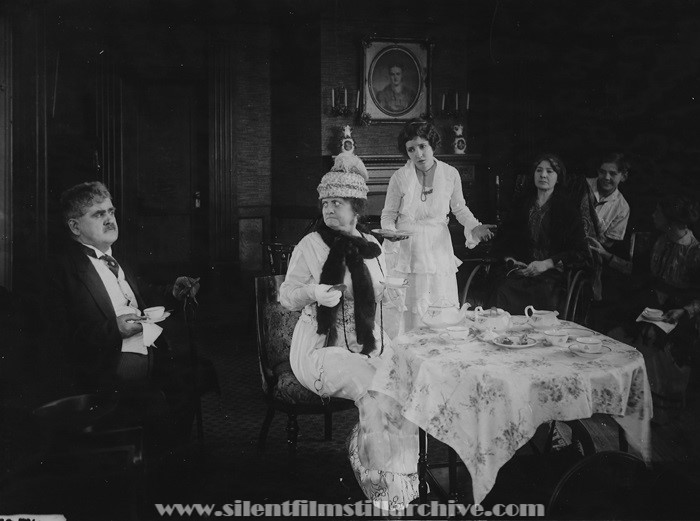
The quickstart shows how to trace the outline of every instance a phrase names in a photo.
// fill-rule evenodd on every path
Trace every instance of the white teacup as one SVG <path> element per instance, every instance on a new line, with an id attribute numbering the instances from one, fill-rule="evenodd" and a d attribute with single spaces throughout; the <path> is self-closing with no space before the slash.
<path id="1" fill-rule="evenodd" d="M 650 308 L 645 308 L 643 314 L 645 316 L 648 318 L 655 319 L 661 319 L 664 313 L 662 310 Z"/>
<path id="2" fill-rule="evenodd" d="M 580 347 L 579 347 L 581 351 L 589 353 L 598 353 L 602 351 L 602 343 L 600 337 L 592 336 L 587 336 L 583 337 L 577 337 L 576 340 Z"/>
<path id="3" fill-rule="evenodd" d="M 563 346 L 567 343 L 568 339 L 568 334 L 566 331 L 554 330 L 545 330 L 544 333 L 545 338 L 551 345 L 556 346 Z"/>
<path id="4" fill-rule="evenodd" d="M 144 309 L 143 312 L 146 317 L 151 320 L 155 320 L 161 318 L 164 314 L 165 310 L 165 306 L 157 306 Z"/>

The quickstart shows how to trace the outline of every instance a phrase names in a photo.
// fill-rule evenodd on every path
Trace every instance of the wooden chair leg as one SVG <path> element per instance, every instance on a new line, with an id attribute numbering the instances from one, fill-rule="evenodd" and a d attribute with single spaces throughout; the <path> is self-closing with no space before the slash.
<path id="1" fill-rule="evenodd" d="M 294 459 L 296 455 L 296 451 L 298 434 L 299 429 L 297 419 L 297 414 L 288 413 L 287 435 L 287 439 L 290 459 Z"/>
<path id="2" fill-rule="evenodd" d="M 624 429 L 620 426 L 618 424 L 619 451 L 624 452 L 628 452 L 629 450 L 629 445 Z"/>
<path id="3" fill-rule="evenodd" d="M 427 466 L 427 435 L 424 430 L 419 428 L 418 437 L 419 435 L 419 452 L 418 467 L 419 489 L 419 500 L 421 504 L 427 503 L 427 484 L 426 480 Z"/>
<path id="4" fill-rule="evenodd" d="M 327 442 L 332 440 L 332 412 L 328 411 L 324 413 L 325 420 L 324 423 L 324 438 Z"/>
<path id="5" fill-rule="evenodd" d="M 264 451 L 266 443 L 266 438 L 268 434 L 271 423 L 275 414 L 275 410 L 273 406 L 269 406 L 260 432 L 258 444 L 258 451 Z"/>
<path id="6" fill-rule="evenodd" d="M 449 499 L 452 501 L 457 502 L 458 498 L 457 487 L 457 455 L 453 448 L 449 446 L 448 453 L 448 463 Z"/>
<path id="7" fill-rule="evenodd" d="M 553 440 L 556 428 L 556 421 L 551 421 L 550 426 L 545 444 L 544 448 L 544 452 L 547 453 L 551 452 Z"/>
<path id="8" fill-rule="evenodd" d="M 585 427 L 583 423 L 579 420 L 573 420 L 565 422 L 571 429 L 572 438 L 571 441 L 572 445 L 577 443 L 580 445 L 583 456 L 587 456 L 596 453 L 596 447 L 589 431 Z"/>

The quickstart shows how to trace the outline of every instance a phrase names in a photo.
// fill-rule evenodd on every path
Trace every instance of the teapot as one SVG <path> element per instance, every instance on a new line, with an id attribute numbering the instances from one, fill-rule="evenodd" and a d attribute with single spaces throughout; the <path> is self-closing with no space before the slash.
<path id="1" fill-rule="evenodd" d="M 477 306 L 474 310 L 476 327 L 483 331 L 498 331 L 507 329 L 510 323 L 511 315 L 502 309 L 494 307 L 488 310 L 484 310 L 481 306 Z"/>
<path id="2" fill-rule="evenodd" d="M 433 329 L 438 329 L 456 325 L 463 321 L 466 317 L 466 313 L 471 304 L 466 303 L 459 308 L 446 298 L 443 298 L 429 306 L 427 310 L 421 318 L 424 324 Z"/>
<path id="3" fill-rule="evenodd" d="M 525 307 L 525 314 L 528 318 L 533 326 L 537 328 L 548 328 L 560 324 L 557 318 L 558 314 L 558 311 L 541 310 L 536 310 L 532 305 Z"/>

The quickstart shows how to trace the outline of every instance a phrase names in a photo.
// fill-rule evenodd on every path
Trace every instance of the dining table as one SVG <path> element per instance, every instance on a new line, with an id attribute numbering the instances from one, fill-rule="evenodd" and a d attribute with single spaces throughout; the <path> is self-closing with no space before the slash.
<path id="1" fill-rule="evenodd" d="M 503 333 L 527 337 L 527 347 L 499 345 L 495 333 L 479 331 L 470 320 L 465 320 L 458 326 L 442 329 L 418 328 L 397 336 L 392 345 L 393 353 L 375 374 L 369 390 L 387 395 L 398 402 L 401 414 L 431 436 L 452 448 L 470 472 L 474 504 L 480 504 L 495 484 L 499 469 L 515 455 L 516 451 L 530 440 L 539 426 L 546 422 L 584 419 L 597 413 L 608 414 L 619 423 L 629 443 L 647 463 L 650 459 L 650 420 L 652 416 L 652 397 L 642 354 L 632 347 L 572 322 L 560 321 L 556 327 L 568 331 L 567 343 L 552 346 L 544 336 L 523 318 L 520 325 Z M 578 336 L 597 336 L 601 341 L 602 353 L 594 355 L 579 351 L 574 343 Z M 424 452 L 418 459 L 424 461 Z"/>

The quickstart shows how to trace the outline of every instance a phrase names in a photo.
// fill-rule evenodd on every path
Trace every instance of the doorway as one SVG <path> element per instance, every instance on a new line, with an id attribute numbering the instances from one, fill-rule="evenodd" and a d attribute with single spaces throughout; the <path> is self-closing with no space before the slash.
<path id="1" fill-rule="evenodd" d="M 208 187 L 206 85 L 202 88 L 196 81 L 142 80 L 131 85 L 125 103 L 133 105 L 126 110 L 134 115 L 124 123 L 131 135 L 125 141 L 125 165 L 133 165 L 133 172 L 125 171 L 126 186 L 132 186 L 134 191 L 123 195 L 129 201 L 130 217 L 125 224 L 129 229 L 129 246 L 142 274 L 153 280 L 171 281 L 177 275 L 203 273 L 208 259 L 208 239 L 206 221 L 206 195 Z"/>

